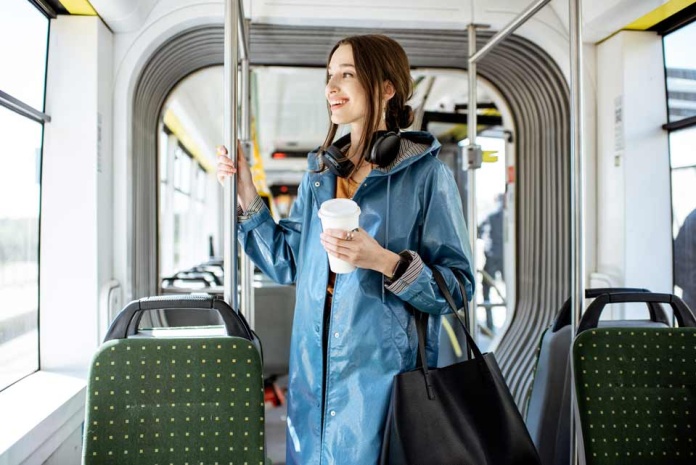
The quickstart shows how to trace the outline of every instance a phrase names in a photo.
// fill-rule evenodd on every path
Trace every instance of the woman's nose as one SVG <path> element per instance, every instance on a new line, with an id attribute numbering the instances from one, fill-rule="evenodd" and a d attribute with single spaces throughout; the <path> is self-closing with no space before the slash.
<path id="1" fill-rule="evenodd" d="M 334 77 L 331 77 L 327 82 L 326 87 L 326 91 L 327 95 L 333 93 L 337 91 L 337 86 L 335 82 Z"/>

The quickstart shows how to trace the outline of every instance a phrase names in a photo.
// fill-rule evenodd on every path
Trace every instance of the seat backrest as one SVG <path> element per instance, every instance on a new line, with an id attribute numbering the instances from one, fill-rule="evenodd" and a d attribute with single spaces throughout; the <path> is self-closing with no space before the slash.
<path id="1" fill-rule="evenodd" d="M 696 374 L 694 370 L 696 349 L 696 319 L 691 311 L 679 297 L 671 294 L 622 292 L 600 295 L 589 305 L 578 324 L 578 334 L 573 343 L 573 367 L 577 397 L 575 408 L 581 425 L 581 445 L 586 464 L 593 465 L 608 463 L 639 463 L 662 464 L 694 463 L 696 449 L 684 434 L 691 435 L 691 424 L 696 418 L 691 413 L 686 416 L 691 418 L 683 422 L 678 411 L 682 408 L 694 412 L 696 396 L 684 391 L 692 391 Z M 640 302 L 669 305 L 680 328 L 641 327 L 635 326 L 620 328 L 599 327 L 601 314 L 608 303 Z M 688 445 L 677 444 L 685 439 Z"/>
<path id="2" fill-rule="evenodd" d="M 568 465 L 570 461 L 570 391 L 571 381 L 569 359 L 571 340 L 571 332 L 570 321 L 571 315 L 569 298 L 563 305 L 552 324 L 545 330 L 540 339 L 536 366 L 526 411 L 525 421 L 538 452 L 543 465 Z M 668 320 L 664 310 L 657 304 L 648 303 L 647 307 L 649 315 L 649 320 L 616 320 L 599 322 L 600 326 L 623 327 L 667 327 Z M 602 295 L 630 292 L 634 294 L 643 293 L 648 294 L 648 290 L 631 288 L 586 289 L 586 298 L 596 298 Z"/>
<path id="3" fill-rule="evenodd" d="M 262 368 L 262 354 L 260 343 L 242 315 L 222 301 L 206 296 L 160 296 L 133 301 L 121 311 L 112 324 L 102 345 L 94 356 L 88 377 L 83 454 L 83 465 L 178 463 L 229 463 L 233 457 L 236 463 L 263 464 L 265 460 L 264 425 L 264 398 Z M 201 328 L 193 337 L 191 328 L 169 328 L 159 333 L 144 334 L 138 331 L 138 323 L 144 312 L 165 309 L 188 310 L 205 314 L 215 310 L 224 324 L 217 327 Z"/>
<path id="4" fill-rule="evenodd" d="M 696 328 L 595 328 L 583 332 L 574 340 L 573 357 L 577 403 L 587 465 L 614 464 L 686 465 L 696 463 L 696 440 L 692 440 L 696 424 Z"/>

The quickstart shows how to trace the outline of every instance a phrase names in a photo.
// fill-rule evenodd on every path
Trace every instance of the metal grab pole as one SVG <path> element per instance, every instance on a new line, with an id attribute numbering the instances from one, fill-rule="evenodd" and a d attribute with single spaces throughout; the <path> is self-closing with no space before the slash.
<path id="1" fill-rule="evenodd" d="M 242 252 L 240 269 L 241 273 L 241 310 L 253 330 L 255 326 L 254 286 L 254 265 L 247 254 Z M 251 122 L 250 113 L 250 70 L 248 58 L 242 58 L 241 63 L 241 127 L 241 137 L 245 151 L 242 156 L 248 155 L 250 157 L 251 142 L 250 127 Z"/>
<path id="2" fill-rule="evenodd" d="M 237 22 L 238 26 L 239 54 L 239 59 L 248 59 L 248 47 L 249 25 L 244 12 L 243 1 L 241 0 L 237 2 L 238 8 L 238 13 Z"/>
<path id="3" fill-rule="evenodd" d="M 469 61 L 467 72 L 468 76 L 468 84 L 467 127 L 468 137 L 467 156 L 468 160 L 467 177 L 468 181 L 467 186 L 467 221 L 469 228 L 469 237 L 472 254 L 471 258 L 471 268 L 476 271 L 476 252 L 477 232 L 478 228 L 476 206 L 476 170 L 479 166 L 471 165 L 481 148 L 476 144 L 477 130 L 477 77 L 476 62 Z M 469 58 L 476 54 L 476 24 L 468 24 L 468 46 Z M 476 323 L 476 306 L 475 301 L 472 307 L 475 311 L 469 312 L 469 326 L 474 341 L 478 342 L 478 333 Z"/>
<path id="4" fill-rule="evenodd" d="M 530 5 L 508 24 L 494 35 L 478 52 L 470 56 L 469 61 L 469 65 L 478 61 L 485 55 L 495 46 L 506 37 L 513 32 L 549 2 L 551 0 L 538 0 L 538 1 Z"/>
<path id="5" fill-rule="evenodd" d="M 572 315 L 571 322 L 571 354 L 573 341 L 581 315 L 585 305 L 584 299 L 585 279 L 584 256 L 584 230 L 585 226 L 584 195 L 585 176 L 583 158 L 583 130 L 582 39 L 581 0 L 570 0 L 570 98 L 571 149 L 570 151 L 571 213 L 571 302 Z M 578 460 L 577 426 L 575 420 L 575 408 L 576 396 L 571 356 L 571 374 L 570 451 L 572 464 L 576 464 Z"/>
<path id="6" fill-rule="evenodd" d="M 239 0 L 225 0 L 224 30 L 224 79 L 224 117 L 223 121 L 224 141 L 232 160 L 236 162 L 238 153 L 237 146 L 237 85 L 238 63 L 238 26 Z M 224 212 L 223 216 L 224 226 L 224 299 L 234 309 L 238 309 L 238 288 L 237 225 L 237 175 L 229 177 L 225 183 L 224 194 Z"/>

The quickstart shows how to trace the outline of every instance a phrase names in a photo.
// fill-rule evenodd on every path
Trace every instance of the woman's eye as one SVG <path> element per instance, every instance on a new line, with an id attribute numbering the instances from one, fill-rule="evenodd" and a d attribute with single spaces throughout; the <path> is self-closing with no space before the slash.
<path id="1" fill-rule="evenodd" d="M 345 72 L 344 74 L 343 72 L 343 78 L 346 78 L 353 77 L 353 74 L 349 72 Z"/>

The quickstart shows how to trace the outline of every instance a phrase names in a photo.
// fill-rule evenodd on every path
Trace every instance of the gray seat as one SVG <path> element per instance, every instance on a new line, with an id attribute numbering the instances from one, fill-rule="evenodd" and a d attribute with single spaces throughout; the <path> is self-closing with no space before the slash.
<path id="1" fill-rule="evenodd" d="M 569 299 L 563 305 L 552 324 L 544 331 L 540 339 L 537 362 L 533 381 L 528 400 L 525 422 L 539 454 L 542 465 L 570 465 L 570 370 L 569 357 L 571 338 L 571 312 Z M 651 318 L 647 320 L 623 320 L 601 321 L 598 327 L 670 327 L 670 322 L 663 308 L 659 304 L 647 303 Z M 586 289 L 586 298 L 595 298 L 602 294 L 631 292 L 636 293 L 647 293 L 647 289 L 620 288 Z"/>
<path id="2" fill-rule="evenodd" d="M 254 288 L 255 314 L 254 330 L 263 343 L 264 353 L 264 373 L 266 377 L 273 375 L 283 375 L 288 373 L 289 353 L 295 302 L 295 285 L 279 285 L 265 281 L 262 287 Z"/>
<path id="3" fill-rule="evenodd" d="M 576 416 L 584 441 L 578 447 L 586 459 L 586 465 L 597 465 L 610 463 L 664 465 L 693 465 L 695 449 L 691 440 L 693 419 L 692 408 L 696 403 L 692 387 L 696 379 L 694 365 L 696 347 L 684 342 L 696 338 L 696 319 L 683 301 L 675 295 L 652 293 L 617 293 L 601 295 L 588 306 L 579 324 L 572 350 L 574 376 L 577 395 Z M 652 302 L 670 305 L 679 328 L 650 327 L 612 328 L 598 325 L 601 314 L 608 303 Z"/>

